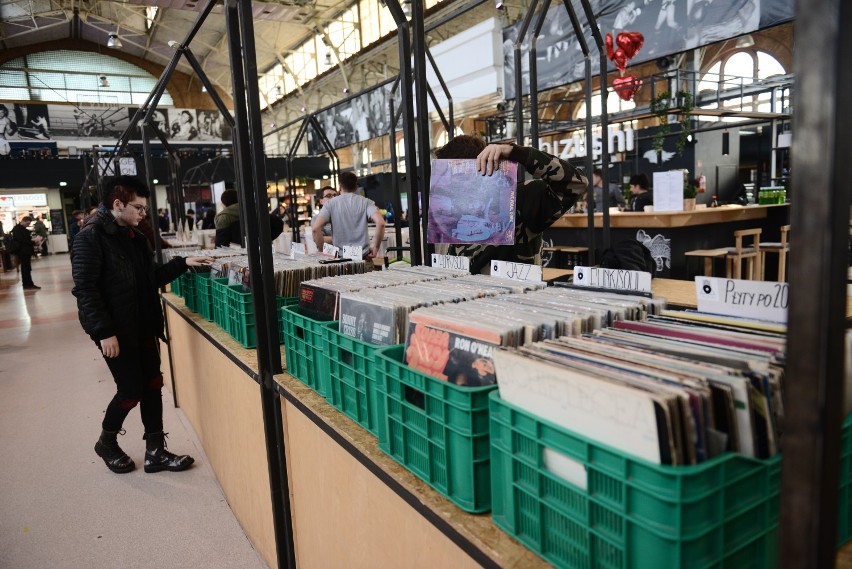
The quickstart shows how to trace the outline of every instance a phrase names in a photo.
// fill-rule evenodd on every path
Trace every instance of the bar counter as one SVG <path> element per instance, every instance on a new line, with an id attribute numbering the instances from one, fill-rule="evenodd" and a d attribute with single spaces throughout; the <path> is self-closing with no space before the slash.
<path id="1" fill-rule="evenodd" d="M 778 242 L 780 238 L 780 227 L 789 223 L 789 204 L 777 205 L 725 206 L 678 212 L 622 212 L 610 214 L 611 243 L 632 239 L 638 240 L 648 245 L 657 264 L 657 276 L 666 278 L 689 279 L 704 271 L 697 260 L 689 264 L 684 252 L 699 249 L 711 249 L 734 246 L 733 231 L 758 227 L 763 230 L 761 242 Z M 544 234 L 545 246 L 588 246 L 588 214 L 566 214 L 552 225 Z M 599 260 L 602 250 L 602 235 L 603 213 L 596 213 L 594 217 L 595 229 L 595 246 Z M 765 277 L 771 281 L 774 277 L 775 267 L 770 265 Z M 774 262 L 773 256 L 768 256 L 769 263 Z M 574 268 L 555 266 L 548 264 L 552 268 Z"/>

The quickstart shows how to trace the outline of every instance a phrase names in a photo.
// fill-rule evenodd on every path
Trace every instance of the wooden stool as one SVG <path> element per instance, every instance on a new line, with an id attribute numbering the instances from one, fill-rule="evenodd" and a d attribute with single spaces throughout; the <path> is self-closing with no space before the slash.
<path id="1" fill-rule="evenodd" d="M 714 263 L 715 259 L 726 257 L 729 249 L 721 248 L 719 249 L 706 249 L 689 251 L 684 254 L 687 257 L 696 257 L 704 259 L 704 276 L 713 276 L 714 272 Z"/>
<path id="2" fill-rule="evenodd" d="M 761 265 L 761 270 L 765 270 L 765 265 L 766 253 L 777 253 L 779 257 L 778 260 L 778 282 L 784 282 L 786 279 L 786 263 L 787 253 L 789 252 L 788 235 L 790 229 L 790 225 L 785 225 L 780 228 L 781 235 L 781 239 L 780 243 L 760 243 Z"/>
<path id="3" fill-rule="evenodd" d="M 763 280 L 760 250 L 760 236 L 762 232 L 761 228 L 734 231 L 735 242 L 735 246 L 727 249 L 726 262 L 726 274 L 727 278 L 742 279 L 742 261 L 745 260 L 748 273 L 748 280 Z M 742 245 L 745 237 L 752 237 L 752 244 L 747 246 Z"/>

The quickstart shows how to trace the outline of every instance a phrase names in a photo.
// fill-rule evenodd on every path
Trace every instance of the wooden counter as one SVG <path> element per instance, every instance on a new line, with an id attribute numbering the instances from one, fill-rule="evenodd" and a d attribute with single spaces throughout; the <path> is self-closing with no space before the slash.
<path id="1" fill-rule="evenodd" d="M 461 569 L 479 567 L 515 569 L 537 569 L 551 566 L 493 524 L 490 514 L 467 514 L 377 448 L 377 439 L 332 406 L 321 396 L 287 373 L 275 376 L 281 403 L 297 566 L 302 567 L 344 567 L 348 569 L 453 567 Z M 197 433 L 237 520 L 270 567 L 277 567 L 267 460 L 265 450 L 256 351 L 244 349 L 214 324 L 187 310 L 182 299 L 167 293 L 164 297 L 171 342 L 169 348 L 176 398 Z"/>
<path id="2" fill-rule="evenodd" d="M 685 252 L 702 249 L 715 249 L 734 246 L 734 230 L 758 228 L 762 229 L 761 242 L 780 242 L 780 227 L 789 223 L 789 204 L 779 205 L 711 208 L 682 212 L 645 213 L 641 212 L 623 212 L 610 215 L 610 233 L 611 243 L 634 240 L 641 242 L 649 249 L 656 263 L 655 276 L 664 278 L 689 279 L 698 274 L 703 274 L 703 266 L 700 259 L 690 262 Z M 565 246 L 587 247 L 591 245 L 588 224 L 588 216 L 584 214 L 566 214 L 544 232 L 545 248 Z M 597 262 L 602 254 L 603 232 L 602 228 L 603 214 L 595 214 L 594 245 Z M 767 278 L 774 279 L 777 262 L 776 256 L 767 256 Z M 560 264 L 560 257 L 555 255 L 547 268 L 574 268 Z"/>
<path id="3" fill-rule="evenodd" d="M 668 228 L 693 226 L 765 219 L 772 208 L 788 208 L 790 204 L 777 204 L 758 206 L 723 206 L 716 208 L 708 208 L 682 212 L 622 212 L 610 214 L 610 227 L 615 228 Z M 588 228 L 588 218 L 586 214 L 566 214 L 551 226 L 555 228 Z M 595 227 L 600 229 L 603 225 L 603 213 L 595 213 Z"/>

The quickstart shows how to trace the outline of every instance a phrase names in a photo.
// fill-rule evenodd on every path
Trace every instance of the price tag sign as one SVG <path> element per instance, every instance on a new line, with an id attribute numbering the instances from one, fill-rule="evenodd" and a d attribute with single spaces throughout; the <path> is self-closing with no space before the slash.
<path id="1" fill-rule="evenodd" d="M 510 279 L 527 282 L 542 282 L 542 270 L 541 266 L 503 261 L 491 261 L 491 276 Z"/>
<path id="2" fill-rule="evenodd" d="M 363 260 L 363 246 L 343 245 L 342 250 L 341 257 L 351 259 L 357 261 Z"/>
<path id="3" fill-rule="evenodd" d="M 305 243 L 292 243 L 291 247 L 291 251 L 290 255 L 291 259 L 295 259 L 297 255 L 303 256 L 306 254 L 305 247 Z"/>
<path id="4" fill-rule="evenodd" d="M 466 273 L 470 273 L 470 260 L 468 257 L 433 254 L 431 256 L 432 266 Z"/>
<path id="5" fill-rule="evenodd" d="M 328 243 L 323 243 L 323 252 L 324 254 L 332 256 L 333 258 L 337 258 L 339 252 L 339 248 Z"/>
<path id="6" fill-rule="evenodd" d="M 789 298 L 789 284 L 784 283 L 705 277 L 695 277 L 698 311 L 723 315 L 750 318 L 781 323 L 786 323 Z"/>
<path id="7" fill-rule="evenodd" d="M 646 293 L 652 292 L 651 285 L 652 278 L 650 273 L 637 271 L 574 266 L 573 285 L 624 291 L 630 291 Z"/>

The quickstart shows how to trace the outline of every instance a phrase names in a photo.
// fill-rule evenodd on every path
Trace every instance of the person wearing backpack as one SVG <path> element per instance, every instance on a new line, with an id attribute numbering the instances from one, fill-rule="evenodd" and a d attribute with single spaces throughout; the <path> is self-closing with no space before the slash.
<path id="1" fill-rule="evenodd" d="M 24 216 L 19 223 L 14 226 L 10 233 L 11 237 L 9 252 L 18 256 L 20 265 L 21 275 L 21 280 L 24 290 L 39 290 L 41 287 L 35 285 L 31 276 L 31 262 L 34 252 L 31 234 L 28 228 L 33 219 L 29 216 Z"/>

